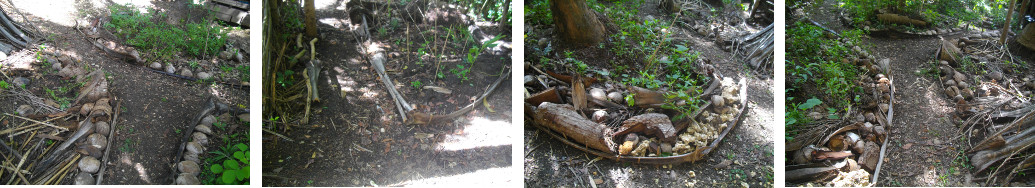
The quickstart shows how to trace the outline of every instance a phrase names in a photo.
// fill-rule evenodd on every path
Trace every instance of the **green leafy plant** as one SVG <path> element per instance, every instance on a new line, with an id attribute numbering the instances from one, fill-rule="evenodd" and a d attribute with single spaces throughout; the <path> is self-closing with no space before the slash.
<path id="1" fill-rule="evenodd" d="M 218 154 L 223 158 L 221 164 L 213 164 L 209 169 L 212 174 L 219 174 L 219 183 L 235 185 L 236 184 L 248 184 L 247 178 L 248 180 L 250 177 L 250 153 L 248 145 L 243 143 L 239 143 L 228 148 L 223 148 L 223 150 L 214 152 L 213 153 Z M 229 156 L 226 154 L 232 152 Z"/>
<path id="2" fill-rule="evenodd" d="M 276 83 L 280 85 L 282 87 L 288 87 L 294 84 L 294 74 L 295 72 L 291 70 L 286 70 L 283 72 L 278 72 L 277 74 Z"/>
<path id="3" fill-rule="evenodd" d="M 111 14 L 111 21 L 104 24 L 106 28 L 114 30 L 117 35 L 125 39 L 128 44 L 139 47 L 149 54 L 163 60 L 168 60 L 176 57 L 177 53 L 181 52 L 197 56 L 216 54 L 226 43 L 227 33 L 222 26 L 197 23 L 186 23 L 182 26 L 173 25 L 160 21 L 152 21 L 166 18 L 165 14 L 155 10 L 151 10 L 146 13 L 141 12 L 131 5 L 113 5 L 109 7 Z"/>
<path id="4" fill-rule="evenodd" d="M 411 84 L 411 86 L 417 89 L 419 89 L 422 85 L 423 84 L 419 81 L 412 81 Z"/>

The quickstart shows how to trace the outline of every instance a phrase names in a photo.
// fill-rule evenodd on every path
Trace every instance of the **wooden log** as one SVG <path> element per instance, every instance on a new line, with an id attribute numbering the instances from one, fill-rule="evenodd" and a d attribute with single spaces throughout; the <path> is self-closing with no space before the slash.
<path id="1" fill-rule="evenodd" d="M 615 144 L 611 138 L 612 131 L 604 125 L 596 123 L 578 114 L 575 110 L 573 106 L 565 104 L 556 104 L 547 102 L 540 105 L 536 111 L 535 120 L 537 124 L 545 126 L 560 133 L 564 136 L 579 143 L 591 148 L 613 154 L 616 153 L 613 148 Z"/>
<path id="2" fill-rule="evenodd" d="M 972 164 L 976 167 L 977 171 L 981 171 L 998 161 L 1002 160 L 1014 154 L 1019 151 L 1029 148 L 1035 144 L 1035 126 L 1033 126 L 1020 133 L 1005 140 L 1006 145 L 996 150 L 987 150 L 979 151 L 972 156 L 971 159 Z"/>
<path id="3" fill-rule="evenodd" d="M 663 142 L 674 142 L 678 133 L 667 115 L 656 113 L 648 113 L 634 116 L 624 121 L 622 126 L 615 134 L 616 137 L 631 133 L 638 132 L 647 135 L 656 137 Z"/>
<path id="4" fill-rule="evenodd" d="M 897 24 L 902 25 L 912 25 L 916 26 L 925 27 L 927 26 L 927 22 L 920 20 L 913 19 L 906 16 L 899 15 L 897 14 L 886 13 L 884 14 L 878 14 L 876 15 L 878 19 L 879 20 L 884 22 Z"/>
<path id="5" fill-rule="evenodd" d="M 580 112 L 584 109 L 588 107 L 587 105 L 586 86 L 582 81 L 582 76 L 576 75 L 573 80 L 571 93 L 572 97 L 572 102 L 575 108 L 575 110 Z"/>
<path id="6" fill-rule="evenodd" d="M 537 106 L 541 104 L 546 102 L 555 103 L 563 103 L 561 99 L 558 90 L 554 87 L 552 87 L 540 92 L 532 95 L 531 97 L 525 99 L 525 103 L 526 102 L 534 106 Z"/>
<path id="7" fill-rule="evenodd" d="M 665 103 L 666 99 L 665 95 L 663 93 L 635 86 L 629 86 L 628 89 L 629 93 L 633 95 L 634 106 L 642 107 L 645 106 L 653 106 L 663 104 Z"/>

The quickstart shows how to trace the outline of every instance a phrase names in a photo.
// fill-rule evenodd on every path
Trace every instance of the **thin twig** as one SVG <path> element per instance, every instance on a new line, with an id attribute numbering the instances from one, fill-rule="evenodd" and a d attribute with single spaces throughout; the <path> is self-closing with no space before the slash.
<path id="1" fill-rule="evenodd" d="M 263 128 L 263 131 L 274 135 L 282 138 L 289 141 L 294 142 L 294 140 L 287 137 L 278 133 L 272 131 L 267 129 Z"/>

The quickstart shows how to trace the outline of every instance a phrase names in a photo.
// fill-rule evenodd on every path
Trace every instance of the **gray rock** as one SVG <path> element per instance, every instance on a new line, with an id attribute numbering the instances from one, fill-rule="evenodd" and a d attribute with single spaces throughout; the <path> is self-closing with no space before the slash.
<path id="1" fill-rule="evenodd" d="M 205 145 L 209 143 L 209 140 L 206 134 L 199 132 L 194 132 L 192 135 L 192 141 L 197 142 L 202 145 Z"/>
<path id="2" fill-rule="evenodd" d="M 528 75 L 524 76 L 524 84 L 527 85 L 531 85 L 535 83 L 535 77 L 531 75 Z"/>
<path id="3" fill-rule="evenodd" d="M 33 113 L 33 109 L 34 110 L 30 105 L 20 105 L 16 110 L 16 112 L 20 115 L 24 116 L 30 114 L 28 113 Z"/>
<path id="4" fill-rule="evenodd" d="M 166 64 L 165 71 L 169 73 L 175 74 L 176 72 L 174 71 L 176 71 L 175 67 L 171 64 Z"/>
<path id="5" fill-rule="evenodd" d="M 62 69 L 63 65 L 63 64 L 59 62 L 56 62 L 51 65 L 51 68 L 57 71 L 60 71 Z"/>
<path id="6" fill-rule="evenodd" d="M 91 134 L 87 139 L 87 143 L 92 146 L 99 149 L 104 150 L 107 144 L 107 139 L 104 135 L 98 134 L 94 133 L 96 134 Z"/>
<path id="7" fill-rule="evenodd" d="M 195 132 L 200 132 L 202 133 L 211 135 L 212 133 L 211 127 L 207 125 L 200 124 L 195 127 Z"/>
<path id="8" fill-rule="evenodd" d="M 192 161 L 180 161 L 182 162 L 178 163 L 177 168 L 178 169 L 180 173 L 184 173 L 189 174 L 195 176 L 199 174 L 201 169 L 200 168 L 200 167 L 196 162 Z"/>
<path id="9" fill-rule="evenodd" d="M 182 70 L 180 73 L 181 76 L 188 77 L 194 77 L 194 76 L 190 69 L 185 69 L 187 68 L 183 69 Z"/>
<path id="10" fill-rule="evenodd" d="M 208 115 L 203 118 L 200 123 L 202 125 L 211 125 L 217 121 L 216 117 L 212 115 Z"/>
<path id="11" fill-rule="evenodd" d="M 98 172 L 99 168 L 100 162 L 99 160 L 91 156 L 86 156 L 81 159 L 78 164 L 79 169 L 83 171 L 84 172 L 90 173 L 94 173 Z"/>
<path id="12" fill-rule="evenodd" d="M 162 64 L 157 62 L 153 62 L 155 63 L 152 63 L 149 67 L 156 70 L 161 70 L 162 68 Z"/>
<path id="13" fill-rule="evenodd" d="M 95 132 L 106 135 L 110 133 L 110 124 L 104 121 L 100 121 L 95 123 Z"/>
<path id="14" fill-rule="evenodd" d="M 28 86 L 30 84 L 30 80 L 28 78 L 22 77 L 17 77 L 12 81 L 15 86 L 20 87 Z"/>
<path id="15" fill-rule="evenodd" d="M 174 183 L 174 184 L 179 185 L 200 185 L 201 183 L 199 179 L 196 176 L 188 174 L 183 173 L 178 175 Z"/>
<path id="16" fill-rule="evenodd" d="M 204 147 L 198 143 L 196 142 L 188 142 L 188 143 L 186 146 L 187 151 L 191 153 L 199 154 L 204 152 Z"/>
<path id="17" fill-rule="evenodd" d="M 79 172 L 76 176 L 74 182 L 75 185 L 95 185 L 96 183 L 95 178 L 89 173 L 83 172 Z"/>
<path id="18" fill-rule="evenodd" d="M 212 74 L 211 74 L 207 72 L 201 72 L 197 74 L 198 78 L 204 80 L 208 80 L 212 78 Z"/>

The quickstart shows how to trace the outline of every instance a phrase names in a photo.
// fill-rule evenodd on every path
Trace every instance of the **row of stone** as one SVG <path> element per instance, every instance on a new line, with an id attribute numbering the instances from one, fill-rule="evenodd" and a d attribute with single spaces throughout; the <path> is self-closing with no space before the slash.
<path id="1" fill-rule="evenodd" d="M 175 185 L 200 185 L 201 183 L 198 177 L 202 170 L 200 166 L 201 162 L 199 156 L 205 152 L 205 145 L 209 143 L 209 136 L 213 134 L 211 127 L 216 121 L 216 116 L 208 115 L 201 120 L 200 124 L 196 126 L 191 136 L 191 141 L 186 144 L 185 152 L 182 160 L 175 165 L 178 173 L 177 177 L 174 182 Z"/>

